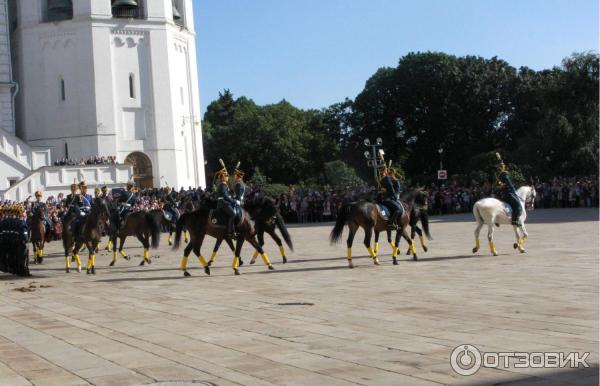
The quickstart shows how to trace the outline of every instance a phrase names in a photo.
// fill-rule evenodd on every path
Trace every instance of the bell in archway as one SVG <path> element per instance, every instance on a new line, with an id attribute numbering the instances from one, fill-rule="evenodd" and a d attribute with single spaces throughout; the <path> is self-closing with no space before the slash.
<path id="1" fill-rule="evenodd" d="M 172 8 L 173 12 L 173 19 L 177 21 L 182 19 L 182 17 L 179 11 L 175 5 L 174 3 Z"/>
<path id="2" fill-rule="evenodd" d="M 72 8 L 72 4 L 71 0 L 48 0 L 48 9 L 49 13 L 60 14 L 68 13 L 71 12 Z"/>
<path id="3" fill-rule="evenodd" d="M 112 4 L 112 8 L 122 8 L 129 9 L 138 8 L 138 4 L 136 0 L 113 0 Z"/>

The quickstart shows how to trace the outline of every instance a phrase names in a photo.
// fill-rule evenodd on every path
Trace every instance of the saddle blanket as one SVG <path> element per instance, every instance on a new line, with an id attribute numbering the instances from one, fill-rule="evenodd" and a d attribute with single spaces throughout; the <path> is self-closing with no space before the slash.
<path id="1" fill-rule="evenodd" d="M 509 218 L 512 217 L 512 209 L 510 205 L 505 202 L 502 202 L 502 207 L 505 213 Z"/>
<path id="2" fill-rule="evenodd" d="M 219 209 L 214 209 L 210 211 L 209 217 L 212 224 L 214 225 L 226 227 L 228 222 L 228 215 L 223 211 Z M 240 223 L 243 219 L 243 212 L 240 207 L 235 207 L 235 221 L 234 221 L 236 225 Z"/>
<path id="3" fill-rule="evenodd" d="M 386 205 L 382 204 L 377 204 L 377 207 L 380 214 L 384 219 L 384 220 L 388 221 L 391 215 L 391 211 Z M 400 201 L 401 210 L 398 219 L 401 217 L 405 210 L 403 205 Z"/>

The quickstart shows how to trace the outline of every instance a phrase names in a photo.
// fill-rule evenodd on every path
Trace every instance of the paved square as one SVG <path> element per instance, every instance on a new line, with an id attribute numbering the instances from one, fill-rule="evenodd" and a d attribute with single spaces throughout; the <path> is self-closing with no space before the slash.
<path id="1" fill-rule="evenodd" d="M 381 266 L 374 266 L 361 243 L 362 231 L 354 248 L 356 269 L 346 268 L 345 242 L 330 247 L 327 240 L 333 224 L 291 228 L 296 249 L 284 266 L 271 239 L 266 248 L 277 270 L 268 272 L 260 260 L 248 267 L 251 251 L 245 247 L 242 276 L 232 276 L 231 254 L 224 245 L 210 278 L 203 273 L 197 260 L 190 258 L 192 277 L 184 278 L 178 269 L 182 251 L 170 251 L 163 233 L 161 248 L 154 251 L 152 265 L 140 267 L 142 248 L 132 239 L 127 244 L 132 261 L 119 260 L 115 267 L 108 267 L 110 257 L 105 251 L 96 257 L 97 274 L 64 273 L 60 242 L 53 242 L 45 249 L 50 255 L 41 266 L 32 266 L 33 278 L 21 279 L 0 273 L 0 385 L 130 385 L 179 380 L 207 381 L 219 385 L 347 385 L 512 384 L 534 385 L 565 384 L 598 385 L 598 211 L 586 209 L 536 210 L 529 215 L 527 254 L 518 254 L 512 248 L 514 233 L 505 225 L 495 233 L 500 256 L 491 257 L 483 239 L 480 254 L 472 255 L 474 225 L 471 214 L 433 218 L 428 253 L 419 250 L 420 260 L 416 263 L 405 256 L 397 267 L 391 264 L 390 248 L 382 242 Z M 483 352 L 590 352 L 588 369 L 481 369 L 474 376 L 463 377 L 452 371 L 449 358 L 454 347 L 469 343 Z M 210 255 L 214 240 L 208 238 L 203 248 L 204 256 Z"/>

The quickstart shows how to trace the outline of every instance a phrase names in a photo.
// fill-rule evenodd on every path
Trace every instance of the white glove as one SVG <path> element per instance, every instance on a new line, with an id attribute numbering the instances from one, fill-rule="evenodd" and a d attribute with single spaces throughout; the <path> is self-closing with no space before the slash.
<path id="1" fill-rule="evenodd" d="M 239 206 L 241 206 L 241 202 L 238 200 L 236 200 L 236 204 Z"/>

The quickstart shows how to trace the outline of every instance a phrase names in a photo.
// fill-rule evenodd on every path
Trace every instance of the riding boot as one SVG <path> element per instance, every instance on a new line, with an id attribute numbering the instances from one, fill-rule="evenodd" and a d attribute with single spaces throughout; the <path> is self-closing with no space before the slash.
<path id="1" fill-rule="evenodd" d="M 234 218 L 233 216 L 229 216 L 228 221 L 228 228 L 227 226 L 228 232 L 228 237 L 233 238 L 235 238 L 234 227 Z"/>
<path id="2" fill-rule="evenodd" d="M 396 222 L 399 214 L 399 210 L 396 210 L 392 215 L 390 218 L 389 223 L 390 228 L 393 230 L 397 230 L 398 228 L 398 226 Z"/>

